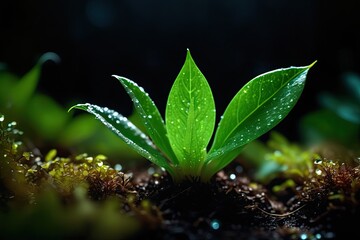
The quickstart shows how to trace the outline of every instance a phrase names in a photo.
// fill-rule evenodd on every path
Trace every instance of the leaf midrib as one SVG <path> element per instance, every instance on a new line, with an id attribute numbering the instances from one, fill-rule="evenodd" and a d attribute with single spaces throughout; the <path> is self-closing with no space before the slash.
<path id="1" fill-rule="evenodd" d="M 189 132 L 187 128 L 185 132 L 189 134 L 188 137 L 186 133 L 185 137 L 186 145 L 186 150 L 190 152 L 191 154 L 190 148 L 192 144 L 191 144 L 193 141 L 193 124 L 191 124 L 193 120 L 194 110 L 194 106 L 191 105 L 193 104 L 192 97 L 192 92 L 194 91 L 192 88 L 192 76 L 191 61 L 188 62 L 189 76 L 189 89 L 185 87 L 189 95 L 189 107 L 187 117 L 187 122 L 186 124 L 190 131 Z M 189 141 L 186 140 L 189 138 Z"/>

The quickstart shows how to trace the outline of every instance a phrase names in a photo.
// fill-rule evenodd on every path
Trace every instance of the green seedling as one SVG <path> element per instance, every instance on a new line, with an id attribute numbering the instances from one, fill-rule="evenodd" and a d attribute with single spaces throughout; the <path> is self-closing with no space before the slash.
<path id="1" fill-rule="evenodd" d="M 137 152 L 155 164 L 167 170 L 176 182 L 187 180 L 207 182 L 217 172 L 229 164 L 241 151 L 245 145 L 270 130 L 282 120 L 294 106 L 300 96 L 304 86 L 307 73 L 313 64 L 303 67 L 293 67 L 275 70 L 258 76 L 247 83 L 235 96 L 226 109 L 218 125 L 211 147 L 207 148 L 213 134 L 215 125 L 215 106 L 213 96 L 208 82 L 196 65 L 188 50 L 185 62 L 171 89 L 168 97 L 164 121 L 156 106 L 144 89 L 125 77 L 116 76 L 131 98 L 142 120 L 148 134 L 147 136 L 125 117 L 116 112 L 105 107 L 101 107 L 87 103 L 74 105 L 70 110 L 74 108 L 86 111 L 93 115 Z"/>

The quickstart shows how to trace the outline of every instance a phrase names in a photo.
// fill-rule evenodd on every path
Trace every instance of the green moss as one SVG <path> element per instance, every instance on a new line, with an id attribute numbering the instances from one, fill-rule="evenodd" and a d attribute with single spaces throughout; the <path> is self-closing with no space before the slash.
<path id="1" fill-rule="evenodd" d="M 57 150 L 52 150 L 44 157 L 24 147 L 20 140 L 22 132 L 16 129 L 16 123 L 12 122 L 8 124 L 5 123 L 5 118 L 2 114 L 0 120 L 0 216 L 2 229 L 0 233 L 0 239 L 37 239 L 66 239 L 70 237 L 74 239 L 80 238 L 93 239 L 121 239 L 133 234 L 139 229 L 139 223 L 135 217 L 125 212 L 124 208 L 128 196 L 134 193 L 128 176 L 111 168 L 106 162 L 106 157 L 102 155 L 92 157 L 85 154 L 66 158 L 57 156 Z M 93 201 L 99 198 L 103 201 Z"/>

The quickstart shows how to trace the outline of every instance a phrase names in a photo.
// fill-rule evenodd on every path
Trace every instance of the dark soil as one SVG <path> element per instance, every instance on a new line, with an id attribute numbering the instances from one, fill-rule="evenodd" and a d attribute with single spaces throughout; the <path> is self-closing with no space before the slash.
<path id="1" fill-rule="evenodd" d="M 280 193 L 275 193 L 270 190 L 273 184 L 277 184 L 283 179 L 277 179 L 271 184 L 264 186 L 251 182 L 245 173 L 239 175 L 234 179 L 230 179 L 230 173 L 234 166 L 231 166 L 217 174 L 213 181 L 207 184 L 201 183 L 192 183 L 174 184 L 166 174 L 161 175 L 157 174 L 150 176 L 140 173 L 141 179 L 134 179 L 133 184 L 138 196 L 137 205 L 143 200 L 149 200 L 152 204 L 151 209 L 144 215 L 143 222 L 144 228 L 132 239 L 360 239 L 360 233 L 357 229 L 358 221 L 360 215 L 358 205 L 353 202 L 347 202 L 343 200 L 328 200 L 328 194 L 331 189 L 327 186 L 320 188 L 315 193 L 313 188 L 317 183 L 305 183 L 294 189 L 287 189 Z"/>

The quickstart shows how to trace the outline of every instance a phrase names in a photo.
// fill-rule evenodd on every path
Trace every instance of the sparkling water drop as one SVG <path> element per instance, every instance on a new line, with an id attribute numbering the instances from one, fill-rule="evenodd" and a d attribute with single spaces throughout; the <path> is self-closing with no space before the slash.
<path id="1" fill-rule="evenodd" d="M 115 164 L 114 169 L 118 171 L 121 171 L 122 169 L 122 165 L 120 164 Z"/>
<path id="2" fill-rule="evenodd" d="M 320 159 L 316 159 L 314 162 L 314 164 L 318 164 L 316 165 L 322 164 L 322 160 Z"/>
<path id="3" fill-rule="evenodd" d="M 315 234 L 315 236 L 316 239 L 321 239 L 322 237 L 323 236 L 319 233 Z"/>
<path id="4" fill-rule="evenodd" d="M 220 222 L 217 220 L 213 220 L 213 222 L 212 220 L 210 224 L 212 229 L 217 230 L 220 228 Z"/>
<path id="5" fill-rule="evenodd" d="M 307 234 L 304 233 L 300 235 L 300 239 L 303 240 L 309 239 L 308 238 Z"/>

